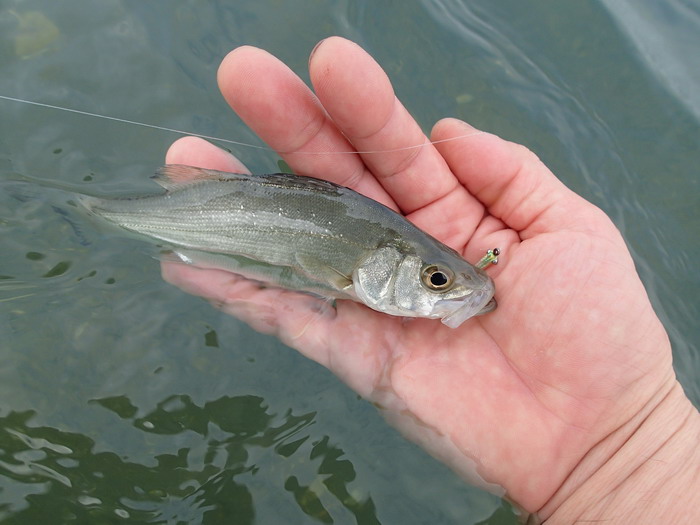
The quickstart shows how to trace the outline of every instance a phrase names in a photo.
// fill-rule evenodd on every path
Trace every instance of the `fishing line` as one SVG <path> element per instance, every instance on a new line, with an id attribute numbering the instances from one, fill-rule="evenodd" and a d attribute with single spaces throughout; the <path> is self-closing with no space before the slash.
<path id="1" fill-rule="evenodd" d="M 105 115 L 64 107 L 22 99 L 1 95 L 0 96 L 1 99 L 42 107 L 69 112 L 86 116 L 115 121 L 123 123 L 171 132 L 178 134 L 195 136 L 211 140 L 215 140 L 241 146 L 265 150 L 271 150 L 271 148 L 247 143 L 200 134 L 149 124 L 111 116 Z"/>
<path id="2" fill-rule="evenodd" d="M 434 141 L 429 141 L 419 144 L 396 148 L 379 150 L 313 152 L 306 151 L 288 152 L 279 152 L 270 147 L 258 145 L 217 137 L 140 122 L 107 115 L 99 114 L 81 110 L 59 106 L 18 98 L 0 95 L 0 99 L 41 107 L 73 113 L 86 116 L 103 119 L 169 132 L 186 136 L 194 136 L 205 139 L 222 142 L 234 145 L 279 153 L 286 153 L 298 155 L 337 155 L 389 153 L 420 148 L 430 145 L 453 141 L 484 133 L 478 130 L 462 135 Z"/>

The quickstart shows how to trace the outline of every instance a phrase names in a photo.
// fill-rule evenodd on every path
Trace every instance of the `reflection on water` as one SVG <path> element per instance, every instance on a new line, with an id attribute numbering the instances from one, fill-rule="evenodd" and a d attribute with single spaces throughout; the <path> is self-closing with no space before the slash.
<path id="1" fill-rule="evenodd" d="M 0 518 L 5 523 L 109 522 L 115 516 L 146 523 L 254 523 L 256 515 L 257 458 L 267 455 L 268 469 L 275 469 L 300 511 L 314 521 L 332 523 L 336 507 L 344 507 L 362 523 L 378 523 L 372 498 L 357 499 L 347 485 L 355 479 L 355 470 L 341 448 L 333 445 L 328 437 L 311 442 L 305 430 L 314 423 L 315 413 L 272 415 L 263 399 L 256 396 L 223 397 L 198 406 L 186 395 L 168 397 L 149 411 L 138 409 L 125 395 L 92 401 L 141 431 L 142 447 L 152 452 L 153 464 L 142 464 L 111 451 L 97 450 L 94 442 L 84 435 L 31 424 L 33 411 L 13 412 L 0 419 L 0 473 L 18 482 L 23 493 L 20 499 L 14 490 L 0 492 Z M 181 445 L 176 454 L 159 452 L 157 436 L 180 436 Z M 317 466 L 315 479 L 304 482 L 309 461 Z"/>
<path id="2" fill-rule="evenodd" d="M 689 2 L 655 2 L 647 0 L 603 0 L 602 5 L 611 12 L 616 21 L 635 46 L 640 57 L 655 74 L 656 78 L 668 88 L 670 92 L 694 114 L 696 119 L 700 122 L 700 91 L 688 87 L 700 85 L 700 59 L 696 53 L 690 53 L 686 50 L 696 48 L 700 42 L 698 27 L 700 23 L 700 10 L 697 3 Z"/>

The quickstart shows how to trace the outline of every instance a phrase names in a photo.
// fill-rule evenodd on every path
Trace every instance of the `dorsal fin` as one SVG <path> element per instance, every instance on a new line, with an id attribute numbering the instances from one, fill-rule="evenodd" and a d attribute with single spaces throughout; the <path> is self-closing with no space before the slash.
<path id="1" fill-rule="evenodd" d="M 176 164 L 169 164 L 159 168 L 151 178 L 155 182 L 164 188 L 169 191 L 175 190 L 191 184 L 203 181 L 220 181 L 229 180 L 241 177 L 241 175 L 226 172 Z"/>

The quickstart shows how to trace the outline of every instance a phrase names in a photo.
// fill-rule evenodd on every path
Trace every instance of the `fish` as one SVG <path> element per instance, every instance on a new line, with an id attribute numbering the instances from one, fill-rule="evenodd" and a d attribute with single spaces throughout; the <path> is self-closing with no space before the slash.
<path id="1" fill-rule="evenodd" d="M 181 165 L 165 165 L 151 178 L 166 191 L 148 195 L 104 198 L 90 195 L 79 195 L 78 202 L 92 215 L 120 229 L 170 249 L 180 261 L 197 266 L 221 269 L 279 287 L 315 295 L 332 300 L 341 299 L 359 302 L 376 311 L 399 317 L 439 319 L 448 327 L 455 328 L 471 317 L 495 310 L 495 284 L 484 270 L 469 263 L 457 252 L 418 228 L 399 213 L 353 190 L 322 179 L 286 173 L 255 175 L 224 172 Z"/>

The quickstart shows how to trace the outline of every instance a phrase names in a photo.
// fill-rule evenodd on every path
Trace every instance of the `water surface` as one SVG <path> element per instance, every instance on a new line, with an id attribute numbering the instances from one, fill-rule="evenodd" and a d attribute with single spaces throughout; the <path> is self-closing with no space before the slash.
<path id="1" fill-rule="evenodd" d="M 516 524 L 514 512 L 498 498 L 469 486 L 387 426 L 377 412 L 318 365 L 163 282 L 152 253 L 142 243 L 98 232 L 51 190 L 0 192 L 0 520 L 4 523 L 297 523 Z M 319 39 L 337 33 L 361 43 L 387 70 L 401 99 L 427 131 L 441 117 L 454 116 L 532 148 L 566 184 L 608 212 L 625 236 L 653 302 L 672 339 L 677 373 L 692 400 L 700 405 L 700 273 L 699 177 L 700 11 L 697 1 L 579 2 L 421 2 L 390 5 L 376 2 L 174 1 L 167 2 L 7 0 L 0 9 L 0 94 L 13 96 L 259 144 L 256 138 L 229 112 L 215 85 L 216 68 L 229 49 L 244 44 L 259 45 L 280 57 L 305 79 L 308 53 Z M 0 100 L 0 176 L 29 175 L 110 193 L 151 191 L 149 179 L 175 135 Z M 271 152 L 242 148 L 234 151 L 255 172 L 277 171 L 276 158 Z"/>

